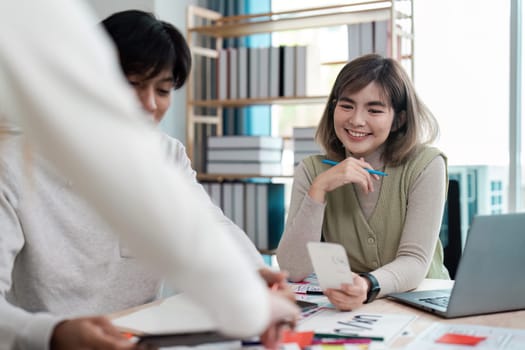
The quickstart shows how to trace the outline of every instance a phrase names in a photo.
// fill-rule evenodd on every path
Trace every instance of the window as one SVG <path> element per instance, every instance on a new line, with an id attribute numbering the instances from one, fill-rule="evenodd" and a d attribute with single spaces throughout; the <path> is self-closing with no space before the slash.
<path id="1" fill-rule="evenodd" d="M 440 124 L 441 136 L 436 145 L 447 154 L 450 176 L 460 178 L 461 201 L 464 208 L 463 216 L 469 224 L 472 217 L 477 214 L 504 213 L 509 211 L 509 166 L 511 158 L 509 154 L 510 126 L 509 120 L 510 78 L 510 25 L 511 1 L 515 1 L 521 4 L 521 0 L 501 1 L 455 0 L 414 0 L 415 42 L 414 81 L 419 95 L 436 116 Z M 312 106 L 295 107 L 289 106 L 276 106 L 272 111 L 280 119 L 273 119 L 281 134 L 290 135 L 292 122 L 304 125 L 318 120 L 322 112 L 322 105 L 317 110 Z M 340 60 L 341 51 L 347 51 L 347 40 L 338 36 L 338 28 L 330 28 L 328 39 L 322 38 L 329 49 L 323 50 L 332 53 L 334 57 L 322 57 L 327 61 Z M 327 1 L 272 1 L 272 11 L 286 10 L 283 6 L 297 7 L 324 6 Z M 303 37 L 283 32 L 281 36 L 273 35 L 272 42 L 275 46 L 281 43 L 276 40 L 292 44 L 302 43 Z M 491 203 L 492 183 L 498 187 L 497 208 L 493 208 Z M 525 211 L 525 188 L 521 186 L 523 204 L 520 209 Z M 337 73 L 341 66 L 332 65 L 332 69 Z M 331 3 L 347 3 L 351 1 L 332 1 Z M 523 128 L 520 135 L 525 135 L 525 127 L 522 122 Z M 525 99 L 525 94 L 522 90 L 521 100 Z M 525 164 L 525 157 L 520 164 Z"/>
<path id="2" fill-rule="evenodd" d="M 475 214 L 506 213 L 508 196 L 509 151 L 509 80 L 510 2 L 466 0 L 461 1 L 449 0 L 416 0 L 414 4 L 415 32 L 415 84 L 418 92 L 440 122 L 441 134 L 437 146 L 448 155 L 449 175 L 459 177 L 462 205 L 462 226 L 468 225 Z M 464 232 L 469 227 L 462 227 Z"/>

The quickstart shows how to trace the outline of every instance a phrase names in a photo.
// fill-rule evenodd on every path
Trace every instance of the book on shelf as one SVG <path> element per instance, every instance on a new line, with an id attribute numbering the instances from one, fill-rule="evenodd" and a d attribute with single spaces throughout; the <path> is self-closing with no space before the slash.
<path id="1" fill-rule="evenodd" d="M 223 100 L 228 98 L 229 92 L 228 82 L 229 80 L 228 54 L 228 50 L 226 49 L 219 50 L 217 63 L 218 67 L 217 71 L 218 77 L 218 92 L 217 94 L 219 99 Z"/>
<path id="2" fill-rule="evenodd" d="M 224 108 L 223 111 L 223 131 L 224 135 L 233 135 L 235 134 L 236 126 L 236 118 L 237 120 L 238 109 L 234 108 Z"/>
<path id="3" fill-rule="evenodd" d="M 241 182 L 234 182 L 233 185 L 233 193 L 232 197 L 233 201 L 233 213 L 232 220 L 238 227 L 245 228 L 245 200 L 244 201 L 245 195 L 245 184 Z"/>
<path id="4" fill-rule="evenodd" d="M 361 56 L 360 45 L 360 30 L 359 23 L 355 23 L 347 25 L 348 43 L 348 60 L 350 61 L 360 56 Z"/>
<path id="5" fill-rule="evenodd" d="M 249 162 L 280 162 L 282 157 L 282 149 L 212 149 L 207 150 L 207 160 L 213 162 L 229 161 L 240 162 L 246 161 Z"/>
<path id="6" fill-rule="evenodd" d="M 295 56 L 295 96 L 319 96 L 327 93 L 322 91 L 321 76 L 320 48 L 317 45 L 311 44 L 307 46 L 297 46 Z"/>
<path id="7" fill-rule="evenodd" d="M 307 69 L 307 46 L 297 46 L 295 56 L 295 96 L 306 96 L 307 74 L 308 76 Z"/>
<path id="8" fill-rule="evenodd" d="M 257 230 L 255 243 L 257 248 L 263 250 L 267 250 L 276 249 L 284 229 L 285 213 L 285 191 L 284 184 L 280 183 L 268 183 L 266 184 L 257 184 L 256 191 L 257 210 L 256 219 L 256 226 Z"/>
<path id="9" fill-rule="evenodd" d="M 223 211 L 224 214 L 233 221 L 234 213 L 234 202 L 233 183 L 227 182 L 226 182 L 222 184 L 222 203 L 221 207 Z"/>
<path id="10" fill-rule="evenodd" d="M 237 49 L 233 48 L 229 48 L 228 51 L 229 80 L 228 85 L 229 89 L 228 98 L 231 99 L 236 99 L 238 96 L 238 53 Z"/>
<path id="11" fill-rule="evenodd" d="M 214 203 L 216 206 L 221 207 L 222 205 L 222 187 L 220 183 L 211 182 L 213 183 L 208 183 L 209 194 L 211 199 Z"/>
<path id="12" fill-rule="evenodd" d="M 254 243 L 258 249 L 269 249 L 269 234 L 268 236 L 269 228 L 268 223 L 269 213 L 268 209 L 269 203 L 268 188 L 269 184 L 257 184 L 256 191 L 256 239 Z"/>
<path id="13" fill-rule="evenodd" d="M 238 54 L 238 66 L 237 64 L 238 69 L 237 76 L 238 80 L 237 83 L 237 87 L 238 91 L 237 98 L 242 99 L 246 99 L 248 96 L 248 48 L 244 47 L 237 48 Z"/>
<path id="14" fill-rule="evenodd" d="M 317 128 L 318 127 L 312 126 L 310 127 L 294 127 L 293 130 L 293 139 L 314 139 Z"/>
<path id="15" fill-rule="evenodd" d="M 378 21 L 374 22 L 374 52 L 385 57 L 391 56 L 391 43 L 389 38 L 390 36 L 390 21 L 386 20 L 382 21 Z"/>
<path id="16" fill-rule="evenodd" d="M 217 149 L 223 148 L 238 149 L 251 148 L 274 149 L 283 149 L 283 139 L 279 137 L 265 136 L 244 136 L 232 135 L 230 136 L 210 136 L 208 139 L 208 149 L 216 148 Z"/>
<path id="17" fill-rule="evenodd" d="M 348 60 L 350 61 L 360 56 L 370 53 L 376 53 L 386 57 L 391 56 L 390 21 L 386 20 L 381 21 L 374 21 L 361 23 L 351 24 L 347 26 L 348 42 Z"/>
<path id="18" fill-rule="evenodd" d="M 249 73 L 248 77 L 249 83 L 249 87 L 248 96 L 251 98 L 259 98 L 259 93 L 258 89 L 259 87 L 259 82 L 257 78 L 259 73 L 259 60 L 260 50 L 257 48 L 248 48 L 248 59 Z"/>
<path id="19" fill-rule="evenodd" d="M 276 98 L 274 97 L 279 97 L 280 77 L 281 77 L 280 72 L 281 67 L 280 56 L 280 48 L 275 46 L 269 48 L 269 60 L 270 64 L 269 68 L 269 97 Z"/>
<path id="20" fill-rule="evenodd" d="M 255 244 L 258 249 L 265 250 L 275 249 L 277 246 L 284 228 L 285 210 L 285 188 L 283 183 L 258 182 L 207 182 L 202 185 L 209 189 L 210 196 L 212 196 L 211 188 L 218 188 L 217 192 L 222 193 L 222 201 L 219 206 L 227 217 L 245 231 L 249 239 Z"/>
<path id="21" fill-rule="evenodd" d="M 280 162 L 265 162 L 267 163 L 259 162 L 207 162 L 207 172 L 213 174 L 233 174 L 248 175 L 271 176 L 278 176 L 282 175 L 282 167 Z"/>
<path id="22" fill-rule="evenodd" d="M 295 66 L 295 62 L 296 46 L 284 46 L 284 53 L 282 65 L 283 65 L 283 71 L 284 73 L 282 77 L 284 81 L 283 86 L 283 92 L 282 96 L 287 97 L 292 97 L 296 96 L 295 87 L 296 83 Z"/>
<path id="23" fill-rule="evenodd" d="M 313 140 L 315 139 L 294 139 L 293 142 L 293 146 L 294 152 L 296 151 L 303 152 L 310 151 L 319 152 L 320 148 L 318 144 Z"/>
<path id="24" fill-rule="evenodd" d="M 322 153 L 321 148 L 315 141 L 316 127 L 293 127 L 293 139 L 294 161 L 294 165 L 296 165 L 305 158 L 311 155 L 316 154 Z"/>
<path id="25" fill-rule="evenodd" d="M 260 47 L 259 50 L 259 59 L 258 80 L 259 84 L 258 89 L 258 98 L 267 98 L 269 95 L 269 83 L 270 75 L 269 77 L 270 65 L 269 53 L 270 47 Z"/>
<path id="26" fill-rule="evenodd" d="M 295 46 L 279 46 L 279 63 L 280 61 L 279 70 L 279 96 L 284 97 L 291 97 L 295 96 Z"/>
<path id="27" fill-rule="evenodd" d="M 374 52 L 374 45 L 373 22 L 364 22 L 359 24 L 360 28 L 360 55 L 370 54 Z"/>
<path id="28" fill-rule="evenodd" d="M 257 214 L 257 203 L 256 188 L 257 184 L 252 182 L 247 182 L 245 189 L 245 200 L 244 204 L 245 214 L 245 223 L 244 230 L 252 242 L 256 243 L 257 225 L 257 220 L 256 222 Z"/>

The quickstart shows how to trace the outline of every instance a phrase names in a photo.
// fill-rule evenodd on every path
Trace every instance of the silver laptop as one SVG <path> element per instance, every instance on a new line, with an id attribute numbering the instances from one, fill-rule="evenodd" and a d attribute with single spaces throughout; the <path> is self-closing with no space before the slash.
<path id="1" fill-rule="evenodd" d="M 454 287 L 450 290 L 440 290 L 397 293 L 388 295 L 390 299 L 426 310 L 446 318 L 450 318 L 515 310 L 525 309 L 525 213 L 513 214 L 482 216 L 475 217 L 470 228 L 466 244 L 458 267 Z"/>

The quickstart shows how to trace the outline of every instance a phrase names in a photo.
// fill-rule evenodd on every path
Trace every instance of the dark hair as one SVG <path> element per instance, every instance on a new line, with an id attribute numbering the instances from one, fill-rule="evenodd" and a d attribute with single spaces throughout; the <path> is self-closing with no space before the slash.
<path id="1" fill-rule="evenodd" d="M 113 14 L 101 22 L 103 26 L 116 44 L 122 69 L 125 75 L 137 74 L 146 76 L 148 80 L 166 69 L 172 69 L 174 88 L 177 89 L 183 86 L 189 74 L 191 67 L 191 52 L 183 35 L 172 24 L 156 19 L 153 14 L 137 10 L 128 10 Z"/>
<path id="2" fill-rule="evenodd" d="M 433 142 L 437 138 L 439 131 L 439 126 L 433 115 L 418 97 L 410 79 L 399 62 L 393 59 L 374 54 L 368 54 L 355 59 L 344 66 L 338 75 L 331 92 L 316 133 L 316 139 L 324 149 L 328 156 L 334 159 L 341 160 L 346 157 L 344 146 L 335 134 L 333 117 L 335 107 L 339 99 L 346 94 L 358 92 L 374 81 L 382 90 L 383 98 L 390 103 L 394 111 L 393 127 L 385 143 L 385 149 L 382 156 L 385 163 L 395 166 L 404 163 L 420 145 Z"/>

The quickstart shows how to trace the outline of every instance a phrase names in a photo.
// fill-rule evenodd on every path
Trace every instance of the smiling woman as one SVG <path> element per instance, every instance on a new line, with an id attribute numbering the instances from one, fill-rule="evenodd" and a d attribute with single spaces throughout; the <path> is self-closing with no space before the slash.
<path id="1" fill-rule="evenodd" d="M 343 285 L 338 289 L 330 289 L 324 292 L 336 307 L 342 310 L 354 309 L 380 295 L 413 289 L 425 278 L 450 278 L 443 264 L 443 250 L 438 237 L 443 213 L 447 180 L 446 157 L 438 149 L 428 146 L 438 134 L 438 126 L 434 117 L 419 99 L 407 74 L 397 61 L 372 54 L 357 58 L 344 66 L 335 81 L 317 131 L 317 140 L 326 152 L 326 156 L 311 156 L 303 160 L 296 169 L 289 213 L 284 234 L 277 251 L 277 258 L 281 268 L 288 270 L 293 281 L 301 280 L 313 271 L 306 250 L 306 242 L 322 240 L 339 243 L 345 247 L 352 270 L 356 273 L 352 285 Z M 381 177 L 365 169 L 379 169 L 389 175 Z M 326 157 L 340 162 L 335 165 L 325 164 Z"/>

